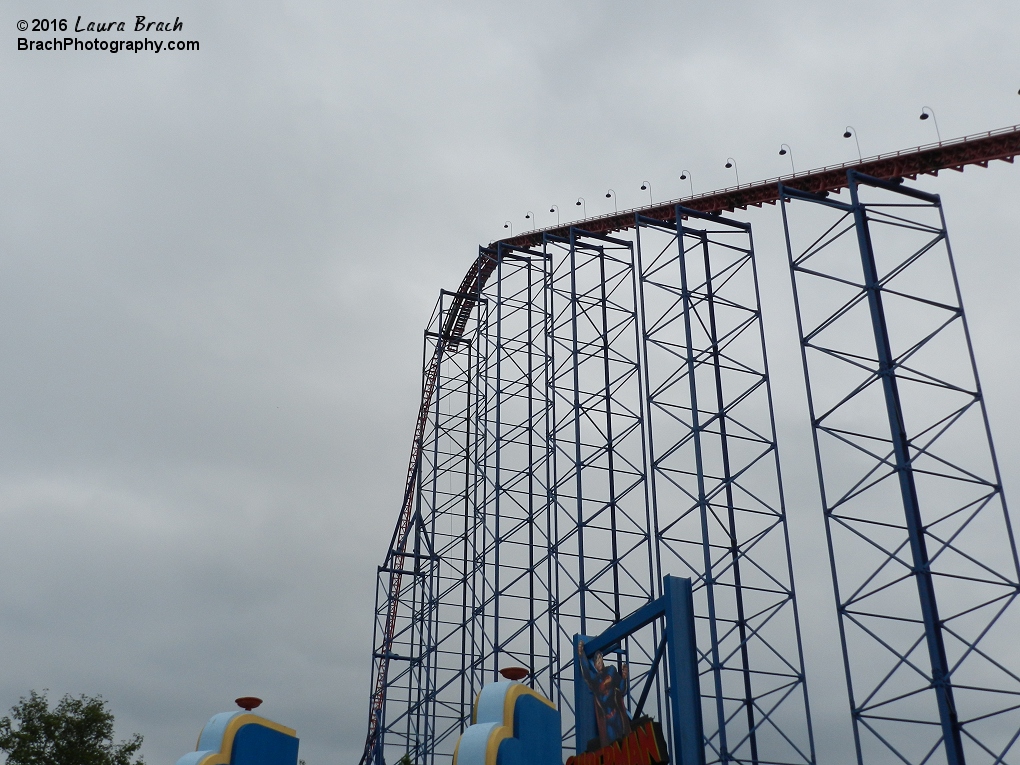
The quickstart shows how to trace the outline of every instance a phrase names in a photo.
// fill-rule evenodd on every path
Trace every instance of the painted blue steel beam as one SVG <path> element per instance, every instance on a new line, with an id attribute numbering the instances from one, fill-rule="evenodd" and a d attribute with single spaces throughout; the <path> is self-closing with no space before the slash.
<path id="1" fill-rule="evenodd" d="M 667 575 L 663 583 L 664 594 L 625 617 L 599 635 L 590 638 L 575 634 L 574 641 L 575 651 L 582 644 L 586 660 L 598 653 L 606 653 L 617 649 L 625 639 L 658 620 L 662 619 L 664 654 L 668 661 L 670 727 L 673 733 L 673 762 L 677 765 L 705 765 L 705 743 L 701 711 L 701 701 L 691 580 Z M 596 736 L 594 699 L 575 659 L 575 716 L 577 729 L 576 750 L 578 754 L 584 751 L 587 741 Z"/>
<path id="2" fill-rule="evenodd" d="M 749 224 L 677 206 L 670 222 L 641 217 L 636 221 L 643 320 L 643 341 L 653 508 L 658 537 L 657 558 L 662 571 L 693 577 L 702 671 L 706 676 L 704 722 L 714 762 L 815 762 L 801 645 L 753 247 Z"/>
<path id="3" fill-rule="evenodd" d="M 1020 676 L 1012 647 L 1020 624 L 1020 566 L 1000 479 L 939 196 L 852 172 L 848 174 L 849 199 L 824 198 L 783 187 L 783 210 L 813 434 L 858 762 L 963 763 L 1015 761 L 1020 727 Z M 790 223 L 795 210 L 809 222 Z"/>
<path id="4" fill-rule="evenodd" d="M 864 286 L 873 327 L 878 363 L 877 373 L 882 383 L 894 455 L 893 469 L 897 475 L 902 499 L 931 668 L 933 689 L 937 699 L 945 753 L 948 765 L 964 765 L 965 759 L 949 666 L 947 659 L 929 556 L 912 462 L 911 449 L 896 373 L 896 361 L 892 350 L 882 292 L 882 287 L 866 210 L 860 201 L 859 186 L 861 182 L 912 196 L 933 205 L 939 205 L 937 196 L 897 187 L 850 171 L 848 178 L 854 218 L 864 277 Z"/>

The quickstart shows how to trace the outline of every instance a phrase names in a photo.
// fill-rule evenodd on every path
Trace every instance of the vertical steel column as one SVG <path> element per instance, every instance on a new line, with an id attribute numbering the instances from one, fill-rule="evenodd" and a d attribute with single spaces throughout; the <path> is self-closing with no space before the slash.
<path id="1" fill-rule="evenodd" d="M 597 637 L 574 635 L 575 711 L 577 737 L 576 752 L 581 755 L 590 739 L 597 737 L 595 703 L 594 696 L 584 677 L 581 661 L 589 662 L 596 653 L 608 653 L 654 624 L 658 627 L 654 633 L 662 633 L 649 674 L 637 682 L 642 688 L 636 707 L 632 712 L 635 720 L 640 719 L 649 693 L 656 682 L 664 657 L 669 679 L 668 714 L 659 721 L 672 723 L 672 762 L 682 765 L 705 765 L 705 754 L 691 580 L 667 575 L 663 582 L 663 595 L 639 608 L 610 626 Z"/>
<path id="2" fill-rule="evenodd" d="M 881 181 L 850 171 L 848 203 L 782 188 L 784 217 L 820 485 L 858 762 L 948 763 L 1014 761 L 1020 729 L 1020 682 L 1014 648 L 1020 617 L 1015 602 L 1020 584 L 1016 547 L 1003 494 L 939 197 L 901 185 Z M 803 201 L 817 233 L 798 245 L 788 208 L 791 200 Z M 879 201 L 863 202 L 862 191 Z"/>
<path id="3" fill-rule="evenodd" d="M 664 646 L 667 657 L 670 689 L 674 747 L 679 765 L 705 765 L 704 735 L 698 676 L 698 661 L 691 580 L 667 575 L 664 579 L 665 633 L 667 640 Z"/>
<path id="4" fill-rule="evenodd" d="M 471 493 L 464 490 L 475 474 L 473 425 L 475 401 L 477 323 L 458 339 L 443 335 L 452 294 L 443 292 L 425 334 L 424 377 L 432 392 L 419 452 L 414 511 L 404 539 L 394 539 L 385 565 L 379 568 L 376 635 L 386 630 L 394 592 L 398 601 L 392 640 L 374 654 L 374 662 L 388 661 L 385 703 L 381 710 L 373 762 L 394 761 L 408 753 L 415 761 L 429 765 L 447 748 L 451 748 L 468 717 L 480 681 L 464 658 L 476 652 L 470 619 L 464 619 L 465 612 L 472 612 L 479 572 L 475 552 L 476 520 Z M 476 322 L 484 323 L 485 305 L 478 308 Z"/>
<path id="5" fill-rule="evenodd" d="M 554 542 L 560 697 L 566 721 L 571 719 L 574 675 L 572 636 L 579 632 L 598 632 L 654 597 L 653 540 L 649 516 L 634 244 L 624 239 L 597 235 L 574 228 L 568 238 L 546 237 L 545 248 L 551 258 L 550 329 L 553 471 L 552 502 L 556 512 Z M 655 634 L 630 637 L 620 649 L 619 661 L 627 660 L 635 677 L 651 667 L 657 645 Z M 569 746 L 575 737 L 569 729 L 565 743 Z"/>
<path id="6" fill-rule="evenodd" d="M 548 537 L 548 397 L 546 339 L 548 260 L 542 253 L 500 245 L 487 253 L 495 259 L 493 278 L 483 291 L 493 318 L 488 331 L 489 352 L 483 362 L 486 407 L 479 411 L 478 425 L 483 444 L 483 458 L 479 464 L 478 479 L 485 497 L 479 508 L 483 514 L 486 539 L 481 553 L 486 572 L 486 592 L 481 601 L 481 615 L 486 625 L 484 639 L 488 641 L 480 659 L 489 680 L 497 678 L 496 670 L 508 665 L 527 667 L 532 685 L 551 695 L 553 668 L 550 630 L 551 584 L 549 577 L 550 541 Z"/>
<path id="7" fill-rule="evenodd" d="M 863 273 L 863 287 L 868 302 L 877 354 L 877 376 L 882 384 L 893 450 L 893 470 L 897 476 L 902 500 L 915 580 L 917 585 L 926 642 L 932 673 L 932 683 L 937 702 L 946 758 L 948 765 L 964 765 L 965 759 L 948 663 L 928 552 L 910 452 L 910 445 L 896 375 L 896 369 L 883 302 L 882 289 L 868 222 L 867 212 L 860 202 L 857 181 L 852 174 L 849 187 Z M 932 197 L 928 200 L 937 203 L 937 198 Z"/>
<path id="8" fill-rule="evenodd" d="M 693 578 L 703 681 L 704 723 L 709 762 L 813 763 L 815 759 L 803 663 L 753 248 L 748 224 L 677 207 L 675 224 L 638 218 L 638 254 L 641 272 L 641 301 L 653 512 L 656 525 L 658 563 L 663 573 Z"/>

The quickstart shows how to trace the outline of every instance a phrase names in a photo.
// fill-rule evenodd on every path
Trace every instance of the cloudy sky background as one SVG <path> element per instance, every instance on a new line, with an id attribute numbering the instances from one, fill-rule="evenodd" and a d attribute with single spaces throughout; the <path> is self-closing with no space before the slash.
<path id="1" fill-rule="evenodd" d="M 934 141 L 934 124 L 917 120 L 922 105 L 934 107 L 945 139 L 1020 122 L 1020 9 L 1015 2 L 694 2 L 248 2 L 5 0 L 0 5 L 0 583 L 0 710 L 32 689 L 103 695 L 113 704 L 120 734 L 143 733 L 149 763 L 173 762 L 190 749 L 204 720 L 248 692 L 266 698 L 265 714 L 297 728 L 308 765 L 355 762 L 365 732 L 374 577 L 398 507 L 419 389 L 421 331 L 440 287 L 455 288 L 480 244 L 526 227 L 529 209 L 547 226 L 554 202 L 568 215 L 581 195 L 590 214 L 612 211 L 605 190 L 615 188 L 622 208 L 643 203 L 646 180 L 659 200 L 686 194 L 679 171 L 690 170 L 698 193 L 734 183 L 724 160 L 736 157 L 742 182 L 788 172 L 779 144 L 790 143 L 799 170 L 855 158 L 843 128 L 856 126 L 865 155 Z M 1020 168 L 1000 163 L 921 182 L 942 194 L 1009 497 L 1020 491 L 1020 416 L 1017 411 Z M 821 761 L 844 762 L 850 741 L 831 646 L 834 630 L 779 214 L 771 208 L 738 214 L 755 225 L 811 674 Z M 16 51 L 17 20 L 81 15 L 86 20 L 180 17 L 198 53 L 29 53 Z"/>

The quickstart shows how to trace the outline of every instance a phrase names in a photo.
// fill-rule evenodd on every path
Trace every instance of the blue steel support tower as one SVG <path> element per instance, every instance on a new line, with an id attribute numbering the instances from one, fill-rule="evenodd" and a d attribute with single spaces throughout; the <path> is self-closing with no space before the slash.
<path id="1" fill-rule="evenodd" d="M 422 434 L 413 474 L 413 510 L 380 573 L 375 662 L 388 662 L 373 742 L 364 761 L 393 763 L 405 754 L 423 765 L 448 761 L 458 736 L 469 721 L 473 695 L 505 665 L 525 666 L 531 683 L 564 710 L 564 749 L 573 749 L 574 634 L 599 632 L 660 596 L 665 575 L 692 578 L 707 763 L 814 763 L 750 227 L 735 221 L 677 207 L 673 223 L 635 216 L 631 233 L 612 237 L 571 226 L 566 236 L 546 235 L 539 249 L 499 244 L 479 250 L 473 294 L 444 292 L 426 334 Z M 654 623 L 624 639 L 618 655 L 629 663 L 635 687 L 649 688 L 642 708 L 672 729 L 666 662 L 655 661 L 662 628 Z M 452 334 L 458 302 L 470 301 L 473 318 Z"/>
<path id="2" fill-rule="evenodd" d="M 656 527 L 658 564 L 662 572 L 692 578 L 703 668 L 702 693 L 710 702 L 703 711 L 709 762 L 814 762 L 814 756 L 770 388 L 751 231 L 747 224 L 677 206 L 672 225 L 640 217 L 637 231 L 642 267 L 641 280 L 653 511 Z"/>
<path id="3" fill-rule="evenodd" d="M 922 147 L 528 233 L 482 248 L 456 293 L 443 292 L 425 333 L 422 396 L 400 514 L 379 576 L 368 734 L 361 765 L 391 765 L 406 754 L 418 765 L 448 763 L 477 691 L 507 665 L 525 666 L 531 683 L 561 707 L 565 750 L 573 749 L 573 634 L 598 634 L 661 597 L 664 575 L 691 579 L 706 761 L 796 765 L 815 761 L 750 227 L 720 213 L 782 200 L 858 763 L 1015 763 L 1020 727 L 1020 677 L 1014 661 L 1020 574 L 939 199 L 904 186 L 901 180 L 1020 155 L 1020 125 Z M 673 737 L 661 627 L 654 620 L 631 631 L 618 649 L 642 695 L 628 703 L 659 718 Z M 790 207 L 814 220 L 792 226 Z M 826 198 L 846 188 L 850 199 Z"/>
<path id="4" fill-rule="evenodd" d="M 849 171 L 849 199 L 825 198 L 782 187 L 784 216 L 844 658 L 858 762 L 949 763 L 1016 762 L 1020 724 L 1020 684 L 1014 656 L 1020 620 L 1020 571 L 939 196 Z"/>

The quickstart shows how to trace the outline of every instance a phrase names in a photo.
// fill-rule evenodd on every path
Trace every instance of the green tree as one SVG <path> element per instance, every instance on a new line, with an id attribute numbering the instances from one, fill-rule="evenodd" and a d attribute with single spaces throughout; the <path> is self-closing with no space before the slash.
<path id="1" fill-rule="evenodd" d="M 9 717 L 0 718 L 0 751 L 7 755 L 7 765 L 145 765 L 142 758 L 133 759 L 142 744 L 142 737 L 136 734 L 127 741 L 114 744 L 114 715 L 107 707 L 107 702 L 100 697 L 81 696 L 76 698 L 66 694 L 51 710 L 45 691 L 41 694 L 31 691 L 29 697 L 23 697 L 12 709 Z"/>

